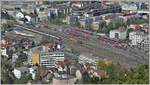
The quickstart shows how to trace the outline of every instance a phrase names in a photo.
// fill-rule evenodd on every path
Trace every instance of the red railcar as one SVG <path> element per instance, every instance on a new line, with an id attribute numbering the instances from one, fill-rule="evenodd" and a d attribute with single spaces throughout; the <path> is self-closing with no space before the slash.
<path id="1" fill-rule="evenodd" d="M 82 30 L 75 28 L 71 28 L 67 30 L 67 33 L 73 36 L 77 37 L 81 37 L 85 39 L 90 39 L 91 38 L 93 34 L 90 32 L 83 30 Z"/>
<path id="2" fill-rule="evenodd" d="M 107 37 L 98 37 L 97 39 L 101 42 L 105 44 L 111 45 L 112 47 L 125 49 L 127 46 L 127 44 L 122 42 L 118 40 L 111 39 Z"/>

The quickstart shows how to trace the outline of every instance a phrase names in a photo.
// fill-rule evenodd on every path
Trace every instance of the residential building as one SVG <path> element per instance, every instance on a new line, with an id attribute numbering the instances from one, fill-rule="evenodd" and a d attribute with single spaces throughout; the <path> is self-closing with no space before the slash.
<path id="1" fill-rule="evenodd" d="M 24 17 L 25 18 L 22 18 L 18 20 L 16 21 L 21 24 L 28 23 L 28 19 Z"/>
<path id="2" fill-rule="evenodd" d="M 79 19 L 80 25 L 80 27 L 87 28 L 87 26 L 91 26 L 91 25 L 93 21 L 94 20 L 90 17 L 86 17 L 82 19 Z"/>
<path id="3" fill-rule="evenodd" d="M 89 68 L 88 73 L 92 78 L 94 76 L 100 78 L 98 79 L 104 78 L 108 78 L 109 77 L 107 73 L 103 70 L 100 70 L 90 69 Z"/>
<path id="4" fill-rule="evenodd" d="M 94 21 L 98 21 L 103 19 L 99 16 L 94 16 L 90 18 L 94 19 L 92 20 Z"/>
<path id="5" fill-rule="evenodd" d="M 19 79 L 20 79 L 23 74 L 25 74 L 29 73 L 29 69 L 26 67 L 22 67 L 20 68 L 15 68 L 13 71 L 15 77 Z"/>
<path id="6" fill-rule="evenodd" d="M 100 22 L 98 20 L 97 22 L 93 22 L 92 25 L 92 29 L 94 30 L 98 30 L 100 27 Z"/>
<path id="7" fill-rule="evenodd" d="M 32 7 L 29 7 L 21 9 L 21 11 L 28 14 L 33 13 L 34 13 L 34 9 Z"/>
<path id="8" fill-rule="evenodd" d="M 38 16 L 40 21 L 45 20 L 47 20 L 48 16 L 48 11 L 46 10 L 39 10 Z"/>
<path id="9" fill-rule="evenodd" d="M 16 16 L 14 16 L 18 19 L 24 18 L 24 14 L 21 12 L 16 12 Z"/>
<path id="10" fill-rule="evenodd" d="M 79 2 L 74 2 L 76 3 L 72 3 L 72 7 L 76 7 L 80 8 L 83 7 L 83 3 Z"/>
<path id="11" fill-rule="evenodd" d="M 27 20 L 27 22 L 30 22 L 31 21 L 31 17 L 29 15 L 25 15 L 25 17 Z"/>
<path id="12" fill-rule="evenodd" d="M 101 15 L 100 14 L 100 18 L 104 20 L 116 18 L 118 16 L 122 14 L 119 13 L 109 13 Z"/>
<path id="13" fill-rule="evenodd" d="M 76 24 L 76 23 L 78 20 L 77 16 L 71 15 L 67 17 L 67 24 Z"/>
<path id="14" fill-rule="evenodd" d="M 55 63 L 59 61 L 64 61 L 65 58 L 63 57 L 65 56 L 63 52 L 40 52 L 40 64 L 41 66 L 50 67 L 55 67 Z"/>
<path id="15" fill-rule="evenodd" d="M 141 16 L 138 14 L 129 14 L 125 15 L 118 16 L 120 17 L 118 18 L 122 18 L 124 22 L 131 24 L 132 23 L 139 19 L 140 19 Z"/>
<path id="16" fill-rule="evenodd" d="M 54 18 L 54 16 L 58 16 L 58 9 L 50 9 L 48 15 L 50 18 Z"/>
<path id="17" fill-rule="evenodd" d="M 130 28 L 136 31 L 137 30 L 139 30 L 143 27 L 138 24 L 130 24 L 128 28 Z"/>
<path id="18" fill-rule="evenodd" d="M 6 51 L 6 48 L 1 48 L 1 55 L 4 56 L 8 57 L 8 55 Z"/>
<path id="19" fill-rule="evenodd" d="M 111 30 L 109 33 L 109 37 L 111 38 L 122 39 L 126 39 L 127 34 L 127 30 L 126 32 L 125 28 L 121 27 L 118 28 L 120 29 L 115 30 Z"/>
<path id="20" fill-rule="evenodd" d="M 136 11 L 138 9 L 137 5 L 133 3 L 134 4 L 127 4 L 123 3 L 122 5 L 121 3 L 121 7 L 123 11 Z"/>
<path id="21" fill-rule="evenodd" d="M 62 5 L 64 4 L 60 5 L 60 4 L 55 7 L 52 8 L 54 8 L 58 11 L 55 11 L 59 14 L 66 14 L 70 12 L 71 10 L 71 8 L 67 5 Z"/>
<path id="22" fill-rule="evenodd" d="M 35 48 L 30 50 L 30 53 L 28 59 L 29 64 L 34 65 L 39 64 L 40 66 L 49 67 L 54 67 L 56 62 L 60 61 L 64 61 L 65 57 L 65 56 L 64 52 L 56 51 L 50 51 L 50 48 L 46 46 L 39 46 L 41 47 L 37 47 Z"/>
<path id="23" fill-rule="evenodd" d="M 98 21 L 93 21 L 91 25 L 93 30 L 98 30 L 103 28 L 106 27 L 106 23 L 107 24 L 105 20 L 96 20 Z"/>
<path id="24" fill-rule="evenodd" d="M 16 68 L 13 70 L 14 76 L 18 79 L 19 79 L 24 76 L 26 76 L 30 74 L 32 75 L 32 79 L 35 79 L 35 76 L 34 69 L 25 67 L 18 67 L 20 68 Z"/>
<path id="25" fill-rule="evenodd" d="M 43 0 L 36 0 L 35 3 L 37 5 L 42 5 L 43 4 Z"/>
<path id="26" fill-rule="evenodd" d="M 138 43 L 140 43 L 144 40 L 144 36 L 145 36 L 144 32 L 140 31 L 132 31 L 134 32 L 130 32 L 129 35 L 129 40 L 131 40 L 130 45 L 134 45 L 132 46 L 138 45 Z"/>
<path id="27" fill-rule="evenodd" d="M 76 77 L 66 74 L 58 74 L 57 72 L 57 76 L 53 77 L 53 79 L 52 83 L 55 84 L 75 84 L 76 80 Z"/>
<path id="28" fill-rule="evenodd" d="M 150 44 L 149 39 L 149 35 L 147 35 L 143 38 L 145 39 L 139 44 L 138 43 L 138 47 L 139 47 L 145 51 L 149 51 L 149 46 L 150 46 L 149 42 Z"/>
<path id="29" fill-rule="evenodd" d="M 31 24 L 37 24 L 39 20 L 38 16 L 34 14 L 32 15 L 31 16 L 31 21 L 30 19 Z"/>
<path id="30" fill-rule="evenodd" d="M 109 6 L 102 7 L 99 9 L 97 8 L 91 12 L 88 12 L 88 14 L 92 14 L 93 16 L 97 16 L 108 13 L 117 13 L 121 12 L 121 7 L 118 5 L 111 5 Z M 95 7 L 96 7 L 96 6 L 95 5 Z"/>
<path id="31" fill-rule="evenodd" d="M 80 28 L 81 27 L 85 28 L 86 26 L 86 20 L 85 19 L 81 19 L 79 20 L 80 24 Z"/>
<path id="32" fill-rule="evenodd" d="M 12 9 L 8 10 L 7 9 L 7 13 L 12 16 L 16 15 L 15 14 L 14 10 L 10 10 Z"/>
<path id="33" fill-rule="evenodd" d="M 13 54 L 12 57 L 12 63 L 15 63 L 17 61 L 18 57 L 18 55 L 17 54 Z"/>
<path id="34" fill-rule="evenodd" d="M 95 77 L 93 76 L 100 78 L 98 79 L 104 78 L 108 78 L 109 76 L 106 71 L 102 70 L 97 70 L 96 65 L 94 65 L 91 63 L 92 64 L 86 63 L 84 64 L 83 65 L 81 69 L 82 69 L 81 72 L 82 70 L 82 74 L 87 73 L 89 73 L 87 74 L 91 77 Z"/>
<path id="35" fill-rule="evenodd" d="M 49 67 L 55 67 L 55 63 L 59 61 L 64 61 L 65 57 L 64 53 L 62 52 L 40 52 L 38 53 L 39 52 L 35 53 L 32 55 L 32 60 L 29 61 L 32 63 L 29 63 L 34 65 L 39 64 L 40 66 Z"/>
<path id="36" fill-rule="evenodd" d="M 82 74 L 80 70 L 76 70 L 76 77 L 78 80 L 79 81 L 83 80 L 82 79 Z"/>
<path id="37" fill-rule="evenodd" d="M 49 18 L 53 18 L 63 14 L 64 15 L 69 13 L 71 8 L 69 6 L 61 4 L 62 5 L 59 4 L 55 6 L 53 6 L 51 7 L 48 12 L 48 16 Z"/>

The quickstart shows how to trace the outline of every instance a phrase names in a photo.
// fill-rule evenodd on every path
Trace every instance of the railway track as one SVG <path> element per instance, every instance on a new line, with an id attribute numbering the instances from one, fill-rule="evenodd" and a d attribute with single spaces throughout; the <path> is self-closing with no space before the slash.
<path id="1" fill-rule="evenodd" d="M 85 51 L 86 52 L 90 52 L 98 56 L 106 56 L 114 61 L 117 61 L 122 62 L 126 64 L 136 65 L 137 64 L 147 63 L 147 57 L 146 55 L 142 55 L 142 53 L 139 54 L 139 53 L 128 50 L 119 49 L 111 47 L 112 46 L 104 45 L 96 40 L 93 39 L 85 40 L 80 37 L 71 37 L 74 38 L 78 41 L 80 41 L 83 43 L 78 43 L 73 45 L 73 49 L 81 53 Z M 61 36 L 63 43 L 68 46 L 72 46 L 68 43 L 68 41 L 72 41 L 68 39 L 72 36 L 68 35 L 67 35 L 63 32 L 57 32 L 56 31 L 57 35 Z M 54 35 L 50 36 L 51 35 L 47 33 L 39 32 L 39 31 L 37 28 L 35 31 L 35 28 L 31 29 L 26 27 L 23 27 L 26 30 L 32 31 L 45 36 L 49 35 L 48 37 L 52 37 L 55 39 L 59 39 L 59 37 L 56 38 L 56 37 L 57 36 L 53 37 Z M 48 32 L 48 30 L 52 32 L 50 29 L 47 29 Z M 22 26 L 18 26 L 20 27 L 22 28 Z M 84 50 L 81 50 L 82 49 Z"/>
<path id="2" fill-rule="evenodd" d="M 20 25 L 15 24 L 16 27 L 19 27 L 24 29 L 25 30 L 29 31 L 40 34 L 46 36 L 51 37 L 58 40 L 61 39 L 59 37 L 52 35 L 48 33 L 42 32 L 38 30 L 33 29 L 29 29 L 29 27 L 27 27 Z"/>

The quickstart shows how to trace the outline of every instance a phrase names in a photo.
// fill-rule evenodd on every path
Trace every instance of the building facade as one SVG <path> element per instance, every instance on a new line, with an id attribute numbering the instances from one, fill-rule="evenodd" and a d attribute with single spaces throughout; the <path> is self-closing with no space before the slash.
<path id="1" fill-rule="evenodd" d="M 62 52 L 41 52 L 40 55 L 40 64 L 41 66 L 50 67 L 55 67 L 55 63 L 59 61 L 64 61 L 65 57 L 64 59 L 64 53 Z"/>
<path id="2" fill-rule="evenodd" d="M 136 32 L 130 32 L 129 35 L 129 40 L 131 40 L 130 45 L 134 45 L 132 46 L 137 45 L 143 41 L 144 37 L 144 32 L 138 32 L 140 31 Z"/>
<path id="3" fill-rule="evenodd" d="M 111 38 L 122 39 L 126 39 L 126 37 L 127 31 L 123 29 L 123 30 L 120 28 L 116 30 L 111 30 L 109 33 L 109 37 Z"/>

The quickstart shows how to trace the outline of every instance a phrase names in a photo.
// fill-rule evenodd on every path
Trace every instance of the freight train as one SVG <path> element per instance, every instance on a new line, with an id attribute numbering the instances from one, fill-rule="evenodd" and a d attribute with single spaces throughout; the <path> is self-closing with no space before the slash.
<path id="1" fill-rule="evenodd" d="M 66 30 L 66 33 L 74 37 L 79 37 L 85 40 L 88 40 L 92 38 L 96 38 L 93 36 L 97 36 L 96 39 L 102 43 L 108 45 L 109 45 L 116 48 L 125 49 L 127 46 L 128 45 L 124 42 L 117 39 L 110 39 L 109 37 L 105 36 L 98 35 L 92 32 L 86 30 L 82 30 L 77 28 L 70 28 Z"/>

